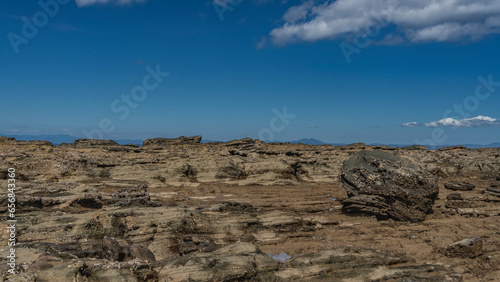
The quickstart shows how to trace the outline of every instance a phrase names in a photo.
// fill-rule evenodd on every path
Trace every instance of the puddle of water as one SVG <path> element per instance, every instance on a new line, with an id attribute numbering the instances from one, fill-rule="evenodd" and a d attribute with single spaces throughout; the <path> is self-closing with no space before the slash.
<path id="1" fill-rule="evenodd" d="M 282 262 L 283 262 L 291 258 L 292 257 L 288 255 L 284 252 L 277 255 L 274 255 L 268 254 L 270 257 L 277 261 Z"/>

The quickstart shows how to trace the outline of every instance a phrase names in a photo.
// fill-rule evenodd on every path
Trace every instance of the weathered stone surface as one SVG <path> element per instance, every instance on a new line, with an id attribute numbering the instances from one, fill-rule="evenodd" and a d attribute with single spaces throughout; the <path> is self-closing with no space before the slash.
<path id="1" fill-rule="evenodd" d="M 483 246 L 482 239 L 478 237 L 472 238 L 467 238 L 457 242 L 450 244 L 446 249 L 446 255 L 452 257 L 462 257 L 473 258 L 478 256 L 483 253 Z"/>
<path id="2" fill-rule="evenodd" d="M 461 191 L 469 191 L 475 188 L 476 186 L 473 184 L 468 183 L 470 182 L 464 181 L 449 181 L 444 184 L 444 186 L 445 188 L 450 190 Z"/>
<path id="3" fill-rule="evenodd" d="M 342 169 L 341 179 L 349 198 L 343 201 L 344 212 L 355 213 L 373 214 L 381 218 L 391 218 L 399 220 L 416 222 L 424 220 L 426 215 L 430 211 L 439 191 L 435 177 L 417 164 L 407 159 L 402 158 L 395 154 L 382 151 L 361 151 L 345 162 Z"/>
<path id="4" fill-rule="evenodd" d="M 294 281 L 457 281 L 462 276 L 463 281 L 495 281 L 500 269 L 497 227 L 500 214 L 500 198 L 493 195 L 499 186 L 485 187 L 498 176 L 500 169 L 500 149 L 448 150 L 407 150 L 382 146 L 357 145 L 349 147 L 315 146 L 300 144 L 265 143 L 257 140 L 243 139 L 225 143 L 164 145 L 140 147 L 124 146 L 96 141 L 54 147 L 42 142 L 8 140 L 0 141 L 0 180 L 8 180 L 7 168 L 15 166 L 18 185 L 16 210 L 18 270 L 23 272 L 15 276 L 18 280 L 57 281 L 162 281 L 171 276 L 181 281 L 194 278 L 205 281 L 211 276 L 215 280 Z M 433 207 L 433 211 L 423 223 L 409 223 L 390 220 L 378 221 L 371 217 L 356 217 L 343 213 L 341 203 L 347 197 L 339 179 L 343 163 L 362 148 L 369 150 L 378 149 L 397 154 L 440 176 L 439 186 L 448 180 L 466 180 L 480 188 L 462 192 L 461 196 L 445 197 L 452 192 L 443 188 Z M 451 238 L 482 237 L 485 256 L 474 260 L 442 255 Z M 372 214 L 392 218 L 393 204 L 386 196 L 361 194 L 357 199 L 360 208 Z M 7 252 L 9 233 L 5 231 L 9 224 L 0 221 L 0 246 Z M 6 256 L 0 257 L 0 280 L 15 279 L 7 273 Z M 7 189 L 0 189 L 0 212 L 7 214 Z M 269 254 L 286 253 L 292 257 L 284 262 L 269 261 Z M 409 171 L 403 167 L 391 173 L 396 175 Z M 103 256 L 103 241 L 109 251 L 109 255 Z M 117 244 L 104 240 L 105 236 L 114 238 Z M 186 279 L 185 272 L 196 274 Z"/>

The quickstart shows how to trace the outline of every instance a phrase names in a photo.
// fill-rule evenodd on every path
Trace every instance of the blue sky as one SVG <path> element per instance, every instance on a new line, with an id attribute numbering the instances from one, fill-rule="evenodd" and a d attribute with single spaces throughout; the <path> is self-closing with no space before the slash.
<path id="1" fill-rule="evenodd" d="M 327 142 L 412 143 L 443 144 L 477 143 L 484 144 L 500 141 L 500 55 L 500 4 L 496 1 L 452 0 L 437 4 L 430 0 L 416 1 L 402 0 L 274 1 L 226 0 L 205 1 L 53 0 L 10 0 L 4 1 L 0 19 L 0 65 L 0 90 L 3 106 L 0 115 L 0 132 L 6 134 L 68 134 L 85 138 L 84 131 L 94 137 L 136 139 L 200 134 L 210 140 L 228 140 L 247 137 L 281 140 L 315 138 Z M 156 80 L 150 75 L 157 70 L 165 75 Z M 128 95 L 130 103 L 122 102 L 122 95 Z M 144 95 L 144 79 L 150 87 Z M 343 50 L 352 52 L 347 60 Z M 138 101 L 130 98 L 134 90 Z"/>

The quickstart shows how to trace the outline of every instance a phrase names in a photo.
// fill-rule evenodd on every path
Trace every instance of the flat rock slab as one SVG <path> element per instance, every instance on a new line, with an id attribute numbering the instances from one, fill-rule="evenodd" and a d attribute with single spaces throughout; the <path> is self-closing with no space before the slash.
<path id="1" fill-rule="evenodd" d="M 390 218 L 403 221 L 418 222 L 424 220 L 426 214 L 430 212 L 439 190 L 435 177 L 417 164 L 396 154 L 383 151 L 373 150 L 375 151 L 361 151 L 343 163 L 341 178 L 344 188 L 347 192 L 349 198 L 343 201 L 343 210 L 348 213 L 371 214 L 381 219 Z"/>
<path id="2" fill-rule="evenodd" d="M 444 184 L 444 186 L 445 188 L 450 190 L 461 191 L 469 191 L 473 190 L 476 186 L 473 184 L 471 184 L 466 181 L 449 181 Z"/>

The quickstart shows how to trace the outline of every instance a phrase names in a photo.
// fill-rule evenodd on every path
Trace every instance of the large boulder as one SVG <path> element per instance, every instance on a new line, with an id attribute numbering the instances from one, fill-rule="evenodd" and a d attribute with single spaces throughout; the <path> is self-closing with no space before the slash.
<path id="1" fill-rule="evenodd" d="M 397 220 L 415 222 L 423 221 L 426 215 L 430 212 L 439 191 L 436 178 L 417 164 L 396 154 L 382 151 L 376 150 L 372 151 L 360 151 L 343 164 L 341 179 L 349 198 L 343 201 L 343 210 L 348 213 L 367 214 L 376 215 L 378 219 L 391 218 Z"/>

